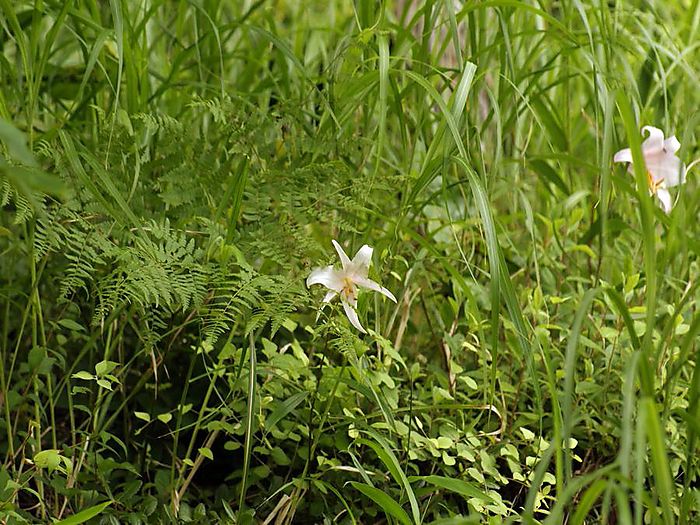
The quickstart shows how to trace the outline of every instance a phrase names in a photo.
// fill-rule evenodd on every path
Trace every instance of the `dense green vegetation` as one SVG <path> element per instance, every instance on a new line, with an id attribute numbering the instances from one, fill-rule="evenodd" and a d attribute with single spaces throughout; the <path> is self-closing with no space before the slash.
<path id="1" fill-rule="evenodd" d="M 698 1 L 498 0 L 469 1 L 179 0 L 0 0 L 0 520 L 4 523 L 361 523 L 694 524 L 699 522 L 700 365 L 696 341 L 700 330 L 700 196 L 692 166 L 686 184 L 669 188 L 674 208 L 666 215 L 647 185 L 649 124 L 678 139 L 684 164 L 700 156 L 700 7 Z M 343 272 L 332 239 L 351 257 L 365 244 L 374 248 L 368 277 L 390 290 L 384 295 L 360 290 L 356 311 L 365 335 L 345 317 L 364 266 Z M 341 297 L 323 308 L 324 286 L 305 284 L 312 270 L 333 264 Z M 614 153 L 628 146 L 632 169 L 613 162 Z"/>

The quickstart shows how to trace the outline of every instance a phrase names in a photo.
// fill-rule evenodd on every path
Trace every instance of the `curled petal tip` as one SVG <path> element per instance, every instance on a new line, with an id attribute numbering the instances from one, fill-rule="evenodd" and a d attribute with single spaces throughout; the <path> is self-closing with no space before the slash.
<path id="1" fill-rule="evenodd" d="M 654 134 L 663 136 L 663 131 L 660 129 L 654 126 L 648 125 L 646 125 L 642 127 L 642 133 L 649 133 L 647 134 L 652 135 Z"/>
<path id="2" fill-rule="evenodd" d="M 642 149 L 645 154 L 651 154 L 661 152 L 664 147 L 664 136 L 663 131 L 658 128 L 651 126 L 645 126 L 641 129 L 643 133 L 648 133 L 647 139 L 642 142 Z"/>

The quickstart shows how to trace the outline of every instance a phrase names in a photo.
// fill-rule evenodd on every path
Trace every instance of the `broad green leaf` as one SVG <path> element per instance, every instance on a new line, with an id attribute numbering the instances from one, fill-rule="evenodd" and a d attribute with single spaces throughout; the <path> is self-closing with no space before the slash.
<path id="1" fill-rule="evenodd" d="M 99 361 L 95 366 L 95 372 L 98 377 L 103 377 L 110 373 L 120 364 L 112 361 Z"/>
<path id="2" fill-rule="evenodd" d="M 414 479 L 421 479 L 435 486 L 461 495 L 467 498 L 476 498 L 487 503 L 494 502 L 493 498 L 482 490 L 470 483 L 459 479 L 435 475 L 428 475 L 430 476 L 417 477 Z"/>
<path id="3" fill-rule="evenodd" d="M 149 414 L 148 413 L 136 411 L 134 414 L 135 417 L 142 420 L 146 422 L 150 422 L 151 419 Z"/>
<path id="4" fill-rule="evenodd" d="M 76 379 L 87 380 L 91 380 L 95 379 L 95 376 L 86 371 L 80 371 L 71 375 L 72 378 Z"/>
<path id="5" fill-rule="evenodd" d="M 85 332 L 85 328 L 80 324 L 71 319 L 65 318 L 58 321 L 58 324 L 69 330 L 77 332 Z"/>
<path id="6" fill-rule="evenodd" d="M 34 455 L 33 460 L 35 464 L 38 468 L 46 468 L 50 471 L 54 470 L 60 465 L 61 461 L 61 456 L 59 451 L 55 449 L 48 449 L 41 451 Z"/>
<path id="7" fill-rule="evenodd" d="M 83 510 L 56 523 L 55 525 L 79 525 L 101 514 L 113 502 L 108 501 L 103 503 L 93 506 Z"/>

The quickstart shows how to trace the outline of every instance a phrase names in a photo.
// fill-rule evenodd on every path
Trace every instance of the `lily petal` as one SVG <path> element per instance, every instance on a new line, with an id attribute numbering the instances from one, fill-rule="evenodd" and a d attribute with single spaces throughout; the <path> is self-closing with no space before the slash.
<path id="1" fill-rule="evenodd" d="M 632 158 L 631 148 L 626 148 L 617 152 L 614 156 L 613 161 L 616 162 L 626 162 L 631 163 L 633 159 Z"/>
<path id="2" fill-rule="evenodd" d="M 679 158 L 673 155 L 664 154 L 648 156 L 645 160 L 646 168 L 656 181 L 663 179 L 666 187 L 673 187 L 685 182 L 685 167 Z"/>
<path id="3" fill-rule="evenodd" d="M 368 270 L 371 263 L 373 248 L 365 244 L 357 252 L 352 261 L 352 270 L 355 276 L 367 278 Z"/>
<path id="4" fill-rule="evenodd" d="M 336 250 L 341 261 L 342 266 L 344 270 L 348 269 L 351 265 L 351 261 L 340 245 L 336 240 L 332 240 L 333 245 Z"/>
<path id="5" fill-rule="evenodd" d="M 397 304 L 397 300 L 393 294 L 387 289 L 383 287 L 374 281 L 370 279 L 366 278 L 356 278 L 355 281 L 356 284 L 364 288 L 378 292 L 384 295 Z"/>
<path id="6" fill-rule="evenodd" d="M 323 299 L 322 303 L 329 303 L 337 294 L 338 296 L 338 292 L 332 290 L 328 292 L 327 292 Z"/>
<path id="7" fill-rule="evenodd" d="M 664 148 L 667 153 L 674 154 L 680 149 L 681 145 L 677 138 L 673 135 L 664 141 Z"/>
<path id="8" fill-rule="evenodd" d="M 667 187 L 674 187 L 686 183 L 686 167 L 683 163 L 679 161 L 678 169 L 666 175 L 665 179 Z"/>
<path id="9" fill-rule="evenodd" d="M 329 266 L 322 268 L 318 268 L 312 271 L 306 281 L 307 288 L 315 284 L 320 284 L 336 292 L 340 292 L 343 288 L 343 280 L 342 273 L 332 267 L 334 266 Z"/>
<path id="10" fill-rule="evenodd" d="M 650 133 L 648 137 L 642 144 L 642 152 L 646 155 L 662 152 L 664 147 L 664 136 L 662 130 L 652 126 L 644 126 L 641 131 Z"/>
<path id="11" fill-rule="evenodd" d="M 346 300 L 342 300 L 342 305 L 344 309 L 345 313 L 349 320 L 352 325 L 362 333 L 366 334 L 367 333 L 360 323 L 357 313 L 353 305 L 349 304 Z"/>
<path id="12" fill-rule="evenodd" d="M 671 196 L 669 192 L 666 188 L 659 188 L 656 193 L 660 201 L 661 206 L 665 213 L 670 213 L 672 206 L 672 200 Z"/>

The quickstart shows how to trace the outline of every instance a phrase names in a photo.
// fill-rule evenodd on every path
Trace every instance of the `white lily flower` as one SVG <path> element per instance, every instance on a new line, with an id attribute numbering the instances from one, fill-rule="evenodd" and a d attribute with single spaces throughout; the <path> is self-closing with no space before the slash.
<path id="1" fill-rule="evenodd" d="M 668 188 L 685 183 L 686 168 L 680 159 L 674 154 L 680 149 L 681 145 L 675 136 L 670 137 L 664 140 L 664 134 L 660 129 L 650 126 L 642 127 L 642 133 L 648 133 L 648 137 L 642 144 L 642 152 L 645 164 L 650 194 L 658 197 L 662 207 L 667 214 L 672 210 L 672 200 Z M 626 148 L 617 152 L 614 156 L 614 162 L 624 162 L 629 163 L 628 171 L 633 174 L 631 148 Z"/>
<path id="2" fill-rule="evenodd" d="M 381 293 L 393 301 L 398 302 L 391 292 L 374 281 L 368 278 L 368 272 L 373 250 L 369 245 L 363 245 L 351 261 L 337 241 L 331 240 L 341 261 L 342 269 L 338 270 L 331 266 L 314 269 L 306 280 L 307 287 L 318 283 L 329 289 L 323 300 L 324 304 L 329 302 L 338 294 L 345 312 L 351 324 L 361 332 L 366 333 L 360 322 L 356 311 L 358 288 L 364 288 Z"/>

